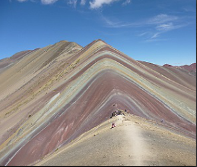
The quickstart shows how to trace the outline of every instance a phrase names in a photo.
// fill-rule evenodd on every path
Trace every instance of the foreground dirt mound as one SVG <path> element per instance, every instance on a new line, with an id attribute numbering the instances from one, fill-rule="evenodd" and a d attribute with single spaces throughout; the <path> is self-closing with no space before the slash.
<path id="1" fill-rule="evenodd" d="M 109 166 L 109 165 L 116 166 L 165 166 L 165 165 L 172 166 L 176 165 L 181 166 L 196 166 L 196 145 L 195 140 L 180 136 L 172 131 L 167 129 L 161 124 L 157 124 L 156 122 L 150 121 L 131 115 L 121 116 L 121 115 L 108 120 L 89 131 L 85 133 L 76 139 L 66 146 L 56 150 L 53 154 L 46 157 L 39 163 L 35 166 L 51 166 L 55 165 L 60 166 Z M 111 125 L 114 122 L 117 126 L 111 130 Z"/>

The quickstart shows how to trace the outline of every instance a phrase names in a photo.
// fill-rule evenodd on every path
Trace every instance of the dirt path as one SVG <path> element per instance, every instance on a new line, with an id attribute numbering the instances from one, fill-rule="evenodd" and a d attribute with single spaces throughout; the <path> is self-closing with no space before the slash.
<path id="1" fill-rule="evenodd" d="M 146 165 L 144 162 L 145 160 L 150 159 L 150 155 L 152 160 L 154 157 L 154 155 L 150 153 L 150 151 L 147 144 L 142 135 L 142 131 L 141 130 L 135 123 L 136 122 L 126 121 L 124 116 L 118 116 L 117 125 L 118 126 L 120 126 L 124 133 L 124 139 L 126 139 L 128 149 L 124 150 L 128 153 L 125 153 L 129 155 L 132 157 L 132 164 L 135 166 L 142 166 Z"/>
<path id="2" fill-rule="evenodd" d="M 172 133 L 171 132 L 156 125 L 134 116 L 117 116 L 104 122 L 98 126 L 89 131 L 85 133 L 75 140 L 66 146 L 56 151 L 50 156 L 44 158 L 40 163 L 36 164 L 36 166 L 44 165 L 45 166 L 167 166 L 184 166 L 184 165 L 188 166 L 196 164 L 196 142 L 191 139 L 183 138 L 180 135 Z M 116 128 L 110 128 L 113 122 L 116 124 Z"/>
<path id="3" fill-rule="evenodd" d="M 150 159 L 153 160 L 153 155 L 150 151 L 148 145 L 143 137 L 141 128 L 135 122 L 130 120 L 126 122 L 126 117 L 122 115 L 113 118 L 107 121 L 101 125 L 90 131 L 84 136 L 79 137 L 71 146 L 64 149 L 53 154 L 52 156 L 35 165 L 49 165 L 68 166 L 72 165 L 77 166 L 75 165 L 86 166 L 96 166 L 100 165 L 105 166 L 117 166 L 123 165 L 136 166 L 140 166 L 149 164 Z M 113 121 L 116 125 L 116 127 L 111 129 L 110 125 Z"/>

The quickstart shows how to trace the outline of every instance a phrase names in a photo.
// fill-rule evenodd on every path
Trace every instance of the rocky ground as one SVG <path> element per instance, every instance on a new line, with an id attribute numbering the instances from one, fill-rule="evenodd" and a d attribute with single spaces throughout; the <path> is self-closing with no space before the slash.
<path id="1" fill-rule="evenodd" d="M 89 131 L 74 140 L 68 145 L 59 149 L 57 149 L 54 153 L 43 158 L 43 160 L 35 165 L 60 166 L 92 166 L 126 166 L 124 165 L 134 166 L 138 165 L 143 166 L 192 166 L 196 166 L 196 143 L 194 139 L 188 138 L 181 135 L 168 130 L 163 127 L 161 123 L 152 122 L 133 115 L 129 114 L 125 116 L 121 115 L 112 118 Z M 116 126 L 115 128 L 111 128 L 112 122 L 115 122 Z"/>

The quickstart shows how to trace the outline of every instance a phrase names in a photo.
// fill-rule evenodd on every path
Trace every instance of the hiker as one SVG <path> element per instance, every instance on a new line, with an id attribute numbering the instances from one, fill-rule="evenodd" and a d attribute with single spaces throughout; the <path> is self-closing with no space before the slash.
<path id="1" fill-rule="evenodd" d="M 115 114 L 114 112 L 113 112 L 112 111 L 110 119 L 111 118 L 116 115 Z"/>
<path id="2" fill-rule="evenodd" d="M 116 127 L 115 123 L 112 123 L 112 127 L 110 128 L 112 128 Z"/>
<path id="3" fill-rule="evenodd" d="M 117 114 L 119 115 L 123 114 L 122 113 L 119 109 Z"/>
<path id="4" fill-rule="evenodd" d="M 119 112 L 116 111 L 112 112 L 111 117 L 109 118 L 111 118 L 118 115 L 118 113 Z"/>

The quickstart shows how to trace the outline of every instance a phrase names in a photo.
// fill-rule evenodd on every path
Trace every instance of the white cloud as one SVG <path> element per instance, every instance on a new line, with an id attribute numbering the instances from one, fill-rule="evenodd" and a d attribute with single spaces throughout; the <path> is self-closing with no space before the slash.
<path id="1" fill-rule="evenodd" d="M 146 35 L 150 33 L 148 32 L 144 32 L 142 33 L 141 33 L 137 36 L 141 37 Z"/>
<path id="2" fill-rule="evenodd" d="M 108 5 L 116 1 L 120 1 L 118 0 L 94 0 L 89 2 L 90 4 L 90 8 L 92 9 L 96 9 L 101 8 L 104 4 L 108 4 Z"/>
<path id="3" fill-rule="evenodd" d="M 185 19 L 184 17 L 175 16 L 173 15 L 163 14 L 159 14 L 159 15 L 139 21 L 127 22 L 123 22 L 120 20 L 118 20 L 115 18 L 112 20 L 104 16 L 101 17 L 101 18 L 105 24 L 105 26 L 112 28 L 141 28 L 143 27 L 145 31 L 137 35 L 138 36 L 146 39 L 147 42 L 163 41 L 165 39 L 161 39 L 162 35 L 170 31 L 176 30 L 189 25 Z"/>
<path id="4" fill-rule="evenodd" d="M 59 0 L 40 0 L 42 4 L 47 5 L 52 4 L 58 1 Z M 23 2 L 28 1 L 28 0 L 16 0 L 19 2 Z M 30 0 L 32 2 L 34 2 L 34 0 Z"/>
<path id="5" fill-rule="evenodd" d="M 158 32 L 154 34 L 153 34 L 151 38 L 152 39 L 158 38 L 157 37 L 161 34 Z"/>
<path id="6" fill-rule="evenodd" d="M 41 3 L 47 5 L 55 3 L 55 2 L 59 0 L 41 0 Z"/>
<path id="7" fill-rule="evenodd" d="M 67 3 L 69 5 L 74 6 L 72 7 L 76 8 L 77 2 L 77 0 L 68 0 Z"/>
<path id="8" fill-rule="evenodd" d="M 166 24 L 161 24 L 157 26 L 156 27 L 157 30 L 160 31 L 166 31 L 174 29 L 174 27 L 173 23 L 164 23 Z"/>
<path id="9" fill-rule="evenodd" d="M 113 21 L 102 15 L 101 14 L 101 19 L 105 22 L 107 26 L 115 28 L 117 25 L 118 27 L 122 24 L 119 22 Z"/>
<path id="10" fill-rule="evenodd" d="M 86 0 L 81 0 L 81 3 L 79 4 L 84 5 L 86 4 Z"/>
<path id="11" fill-rule="evenodd" d="M 146 24 L 148 25 L 152 25 L 154 29 L 153 31 L 152 29 L 152 33 L 153 35 L 148 39 L 150 39 L 149 42 L 152 42 L 156 40 L 154 39 L 159 39 L 157 38 L 161 36 L 160 35 L 172 30 L 179 29 L 188 25 L 187 23 L 183 22 L 182 18 L 175 16 L 165 14 L 162 14 L 158 15 L 148 20 L 147 20 Z"/>
<path id="12" fill-rule="evenodd" d="M 89 0 L 90 10 L 91 9 L 96 9 L 100 8 L 104 5 L 108 5 L 113 3 L 117 1 L 124 1 L 122 0 Z M 88 1 L 88 0 L 65 0 L 65 1 L 67 4 L 72 6 L 76 8 L 77 3 L 78 3 L 79 1 L 80 5 L 84 6 Z M 59 0 L 40 0 L 42 4 L 47 5 L 53 4 Z M 125 1 L 121 4 L 124 6 L 129 4 L 130 2 L 131 4 L 131 0 L 123 0 Z M 29 0 L 16 0 L 19 2 L 24 2 Z"/>
<path id="13" fill-rule="evenodd" d="M 178 20 L 179 18 L 176 16 L 169 15 L 165 14 L 160 14 L 152 18 L 147 21 L 148 24 L 160 24 L 164 23 Z"/>
<path id="14" fill-rule="evenodd" d="M 131 3 L 131 0 L 126 0 L 121 4 L 124 6 L 125 6 Z"/>
<path id="15" fill-rule="evenodd" d="M 23 2 L 28 1 L 26 0 L 18 0 L 16 1 Z"/>

